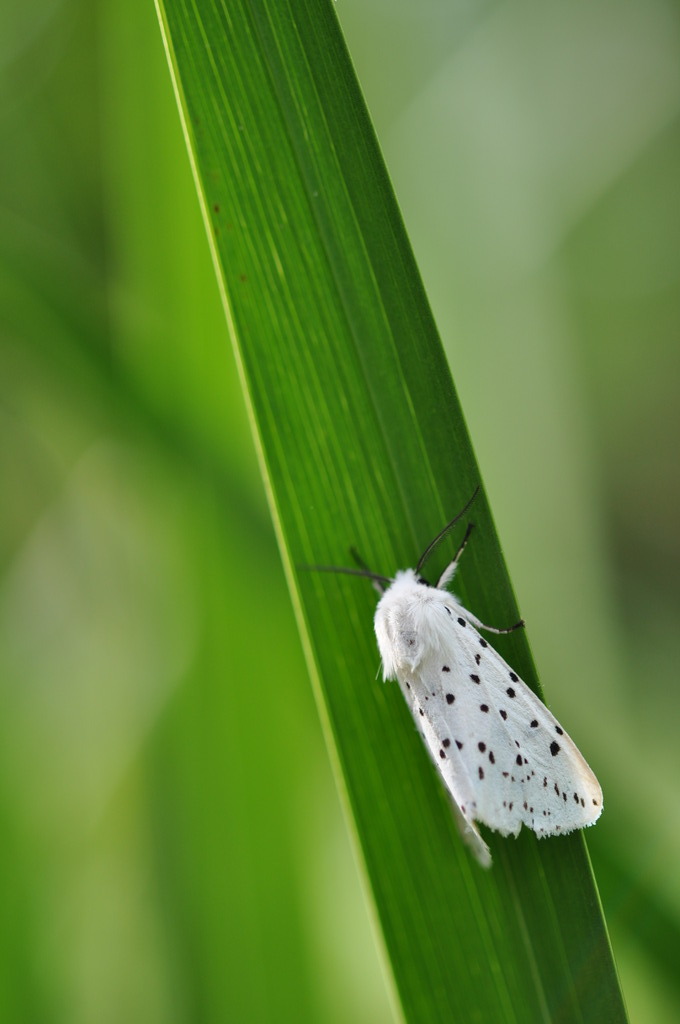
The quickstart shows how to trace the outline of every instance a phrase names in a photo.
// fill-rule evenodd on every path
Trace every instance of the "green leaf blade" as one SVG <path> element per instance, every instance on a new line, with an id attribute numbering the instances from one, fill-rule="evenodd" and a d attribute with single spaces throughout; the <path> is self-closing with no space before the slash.
<path id="1" fill-rule="evenodd" d="M 601 911 L 581 835 L 541 841 L 524 832 L 516 841 L 490 836 L 495 868 L 483 873 L 461 844 L 445 797 L 396 688 L 373 679 L 377 658 L 370 626 L 374 605 L 367 581 L 297 572 L 301 564 L 346 564 L 351 543 L 382 574 L 413 563 L 427 542 L 469 497 L 480 478 L 449 371 L 331 5 L 322 4 L 167 2 L 160 8 L 197 179 L 294 599 L 317 681 L 317 696 L 334 752 L 406 1020 L 419 1021 L 622 1021 L 625 1016 Z M 503 625 L 518 614 L 484 496 L 480 495 L 474 514 L 479 529 L 463 565 L 457 589 L 463 601 L 486 621 Z M 537 683 L 525 636 L 500 637 L 496 646 L 530 685 Z"/>

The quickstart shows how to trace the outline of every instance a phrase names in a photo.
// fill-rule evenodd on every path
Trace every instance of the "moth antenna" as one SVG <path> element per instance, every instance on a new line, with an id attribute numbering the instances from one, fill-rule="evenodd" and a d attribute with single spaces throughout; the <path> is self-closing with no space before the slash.
<path id="1" fill-rule="evenodd" d="M 303 565 L 298 568 L 305 571 L 325 572 L 352 575 L 370 579 L 374 585 L 379 594 L 382 595 L 392 582 L 390 578 L 372 572 L 366 568 L 360 568 L 356 569 L 347 567 L 340 567 L 315 565 L 309 566 Z"/>
<path id="2" fill-rule="evenodd" d="M 350 553 L 352 557 L 358 566 L 367 573 L 371 573 L 370 569 L 366 563 L 362 558 L 355 547 L 350 547 Z"/>
<path id="3" fill-rule="evenodd" d="M 439 533 L 429 544 L 421 556 L 416 567 L 416 572 L 419 573 L 425 563 L 439 544 L 446 536 L 449 532 L 467 512 L 474 502 L 480 490 L 479 484 L 475 489 L 471 497 L 463 508 Z"/>

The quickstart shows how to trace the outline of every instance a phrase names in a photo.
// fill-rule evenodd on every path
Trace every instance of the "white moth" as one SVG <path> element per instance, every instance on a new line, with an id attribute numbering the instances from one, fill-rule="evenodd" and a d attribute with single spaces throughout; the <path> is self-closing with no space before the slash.
<path id="1" fill-rule="evenodd" d="M 453 801 L 455 815 L 464 838 L 483 867 L 491 866 L 490 851 L 474 822 L 480 822 L 504 836 L 517 835 L 524 824 L 540 837 L 563 834 L 593 824 L 602 812 L 602 792 L 596 778 L 576 746 L 545 706 L 480 634 L 479 629 L 499 634 L 512 631 L 486 626 L 447 590 L 473 527 L 471 523 L 457 553 L 433 587 L 419 572 L 436 545 L 468 509 L 471 503 L 433 540 L 414 569 L 400 570 L 392 580 L 366 570 L 339 570 L 369 576 L 381 595 L 373 621 L 385 680 L 397 680 L 417 727 Z"/>

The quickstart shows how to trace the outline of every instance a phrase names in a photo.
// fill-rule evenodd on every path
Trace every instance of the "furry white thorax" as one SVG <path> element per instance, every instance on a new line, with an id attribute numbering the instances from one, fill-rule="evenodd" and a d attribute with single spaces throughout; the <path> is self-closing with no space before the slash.
<path id="1" fill-rule="evenodd" d="M 417 573 L 412 568 L 397 572 L 392 583 L 382 596 L 376 608 L 374 626 L 383 667 L 383 680 L 398 679 L 400 672 L 415 673 L 431 658 L 439 660 L 444 649 L 451 660 L 450 632 L 452 614 L 470 619 L 466 611 L 449 591 L 419 582 Z"/>

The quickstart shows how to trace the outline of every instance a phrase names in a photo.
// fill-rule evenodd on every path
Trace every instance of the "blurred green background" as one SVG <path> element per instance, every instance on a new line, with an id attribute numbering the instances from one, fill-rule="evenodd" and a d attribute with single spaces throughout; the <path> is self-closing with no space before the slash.
<path id="1" fill-rule="evenodd" d="M 391 1021 L 394 1017 L 326 756 L 278 558 L 152 4 L 41 0 L 28 5 L 9 0 L 1 16 L 0 294 L 1 562 L 0 599 L 0 1019 L 10 1021 Z M 343 0 L 338 10 L 444 340 L 548 699 L 586 753 L 605 790 L 605 814 L 587 837 L 633 1022 L 677 1020 L 680 905 L 677 728 L 680 596 L 679 477 L 680 175 L 680 9 L 660 0 L 590 4 Z"/>

